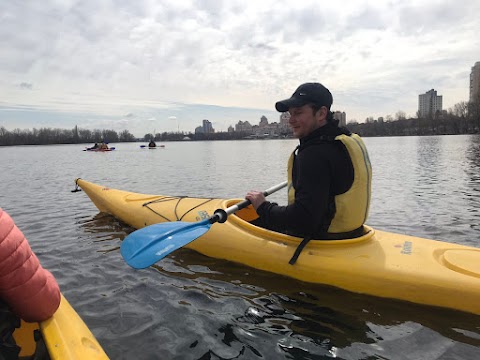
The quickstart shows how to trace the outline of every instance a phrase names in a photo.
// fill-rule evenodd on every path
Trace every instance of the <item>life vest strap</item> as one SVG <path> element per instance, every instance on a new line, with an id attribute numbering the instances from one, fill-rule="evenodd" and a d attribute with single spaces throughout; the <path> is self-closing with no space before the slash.
<path id="1" fill-rule="evenodd" d="M 289 262 L 290 265 L 294 265 L 298 258 L 300 254 L 303 249 L 308 243 L 311 239 L 311 236 L 306 236 L 298 246 L 295 251 L 292 257 Z"/>
<path id="2" fill-rule="evenodd" d="M 354 230 L 348 232 L 338 233 L 326 233 L 316 240 L 320 241 L 325 240 L 340 240 L 347 239 L 356 238 L 360 237 L 364 235 L 364 229 L 363 225 L 358 228 Z M 312 236 L 306 236 L 297 247 L 292 257 L 289 262 L 290 265 L 294 265 L 303 249 L 308 243 L 308 242 L 312 240 Z"/>

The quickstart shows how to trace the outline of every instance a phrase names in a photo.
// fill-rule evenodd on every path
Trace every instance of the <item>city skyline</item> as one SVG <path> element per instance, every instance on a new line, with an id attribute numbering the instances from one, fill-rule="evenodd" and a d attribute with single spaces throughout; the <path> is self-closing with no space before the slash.
<path id="1" fill-rule="evenodd" d="M 9 130 L 46 127 L 55 128 L 72 128 L 77 125 L 90 129 L 130 130 L 137 138 L 151 132 L 193 131 L 202 119 L 209 119 L 217 131 L 225 131 L 240 120 L 254 123 L 263 115 L 276 122 L 279 115 L 274 109 L 275 102 L 290 96 L 299 84 L 310 81 L 321 81 L 331 90 L 334 100 L 332 109 L 346 112 L 348 119 L 364 122 L 367 117 L 385 117 L 401 111 L 414 118 L 418 109 L 418 95 L 435 88 L 442 95 L 444 110 L 469 99 L 470 71 L 478 59 L 480 23 L 476 17 L 480 10 L 480 3 L 467 1 L 375 2 L 345 0 L 320 6 L 317 2 L 267 1 L 259 3 L 209 1 L 200 3 L 192 1 L 154 3 L 141 0 L 133 3 L 114 1 L 100 5 L 81 2 L 49 2 L 21 4 L 10 0 L 0 3 L 0 32 L 4 41 L 0 71 L 0 125 Z"/>

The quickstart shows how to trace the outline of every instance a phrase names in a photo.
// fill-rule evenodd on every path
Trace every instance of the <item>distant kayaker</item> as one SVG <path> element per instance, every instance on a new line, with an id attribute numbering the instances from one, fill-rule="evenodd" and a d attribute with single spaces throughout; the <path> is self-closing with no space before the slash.
<path id="1" fill-rule="evenodd" d="M 357 237 L 363 235 L 363 225 L 367 217 L 370 203 L 371 167 L 366 148 L 361 138 L 344 127 L 339 127 L 330 110 L 333 98 L 329 90 L 320 83 L 305 83 L 298 87 L 290 98 L 277 102 L 275 106 L 277 111 L 290 113 L 289 124 L 300 143 L 291 155 L 288 164 L 288 206 L 280 206 L 266 200 L 261 191 L 251 191 L 246 194 L 246 199 L 250 200 L 260 217 L 254 223 L 272 230 L 304 238 L 306 243 L 310 239 L 339 239 Z"/>
<path id="2" fill-rule="evenodd" d="M 154 140 L 152 139 L 151 139 L 148 145 L 149 148 L 156 147 L 156 144 Z"/>
<path id="3" fill-rule="evenodd" d="M 99 147 L 98 143 L 95 143 L 94 146 L 86 148 L 87 151 L 95 150 L 99 148 Z"/>

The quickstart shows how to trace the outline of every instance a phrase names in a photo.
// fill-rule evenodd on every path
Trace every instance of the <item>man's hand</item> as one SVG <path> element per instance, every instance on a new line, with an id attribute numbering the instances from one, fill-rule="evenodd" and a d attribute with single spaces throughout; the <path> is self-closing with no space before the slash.
<path id="1" fill-rule="evenodd" d="M 256 211 L 260 205 L 267 200 L 265 198 L 263 192 L 255 191 L 251 191 L 246 194 L 245 198 L 250 201 L 255 209 Z"/>

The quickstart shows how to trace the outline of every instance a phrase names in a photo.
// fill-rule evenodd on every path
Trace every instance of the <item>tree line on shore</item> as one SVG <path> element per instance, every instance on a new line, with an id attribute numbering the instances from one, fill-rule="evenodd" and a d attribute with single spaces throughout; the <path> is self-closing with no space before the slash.
<path id="1" fill-rule="evenodd" d="M 349 130 L 365 137 L 380 136 L 413 136 L 436 135 L 480 134 L 480 104 L 473 108 L 471 103 L 462 102 L 445 112 L 440 112 L 424 118 L 419 117 L 407 119 L 402 111 L 397 113 L 396 120 L 390 117 L 377 119 L 367 118 L 365 123 L 351 122 L 347 125 Z M 72 129 L 45 128 L 8 131 L 5 127 L 0 126 L 0 146 L 25 145 L 66 144 L 105 142 L 114 143 L 139 141 L 128 130 L 124 130 L 119 133 L 113 130 L 95 130 L 81 129 L 76 126 Z M 155 141 L 181 141 L 186 139 L 195 141 L 208 140 L 235 140 L 247 138 L 250 134 L 239 132 L 195 133 L 164 132 L 155 134 L 146 134 L 142 141 L 148 141 L 153 137 Z M 282 134 L 286 138 L 289 134 Z"/>
<path id="2" fill-rule="evenodd" d="M 8 131 L 5 127 L 0 126 L 0 146 L 19 145 L 36 145 L 59 144 L 91 143 L 100 142 L 129 142 L 137 140 L 128 130 L 124 130 L 119 133 L 113 130 L 97 130 L 80 129 L 76 126 L 73 130 L 54 128 L 27 129 L 23 130 L 17 128 L 12 131 Z"/>
<path id="3" fill-rule="evenodd" d="M 430 116 L 425 117 L 409 118 L 404 117 L 402 111 L 394 121 L 391 117 L 375 120 L 372 118 L 367 118 L 365 123 L 351 122 L 347 124 L 348 129 L 364 137 L 385 136 L 414 136 L 439 135 L 480 134 L 480 115 L 473 116 L 467 112 L 464 104 L 461 108 L 458 103 L 454 108 L 446 112 L 438 112 Z M 480 111 L 476 113 L 480 114 Z"/>

